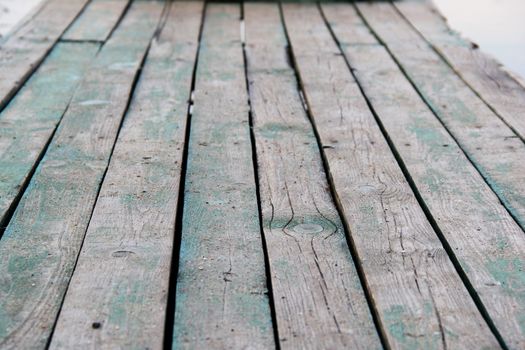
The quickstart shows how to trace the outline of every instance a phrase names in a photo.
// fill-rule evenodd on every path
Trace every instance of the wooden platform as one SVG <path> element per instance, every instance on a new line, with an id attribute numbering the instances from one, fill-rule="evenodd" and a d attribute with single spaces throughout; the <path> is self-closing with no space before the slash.
<path id="1" fill-rule="evenodd" d="M 431 4 L 423 1 L 338 3 L 270 2 L 229 3 L 188 1 L 46 0 L 0 44 L 0 349 L 158 349 L 162 348 L 201 349 L 525 349 L 525 88 L 473 45 L 450 30 Z"/>

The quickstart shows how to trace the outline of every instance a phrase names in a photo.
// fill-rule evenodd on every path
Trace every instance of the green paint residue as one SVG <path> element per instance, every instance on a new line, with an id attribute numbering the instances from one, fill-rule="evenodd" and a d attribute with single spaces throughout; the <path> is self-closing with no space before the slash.
<path id="1" fill-rule="evenodd" d="M 258 330 L 258 333 L 263 334 L 267 334 L 271 332 L 272 326 L 271 318 L 267 317 L 261 317 L 261 315 L 267 315 L 271 313 L 269 301 L 269 298 L 265 290 L 258 289 L 258 290 L 249 291 L 248 293 L 237 293 L 235 307 L 239 315 L 243 315 L 246 322 L 252 327 Z"/>
<path id="2" fill-rule="evenodd" d="M 261 134 L 263 137 L 271 139 L 275 139 L 282 135 L 281 134 L 281 133 L 286 132 L 290 130 L 290 127 L 284 124 L 278 123 L 266 123 L 257 128 L 257 132 Z"/>
<path id="3" fill-rule="evenodd" d="M 387 327 L 390 334 L 407 349 L 416 349 L 417 345 L 411 338 L 406 337 L 407 327 L 403 319 L 405 315 L 405 311 L 403 305 L 394 305 L 385 312 L 385 322 Z"/>
<path id="4" fill-rule="evenodd" d="M 485 265 L 494 279 L 500 283 L 505 292 L 511 295 L 520 302 L 521 307 L 525 309 L 525 281 L 524 260 L 519 258 L 507 259 L 503 258 L 490 261 Z"/>
<path id="5" fill-rule="evenodd" d="M 399 347 L 407 350 L 424 349 L 436 349 L 441 348 L 442 344 L 441 335 L 437 332 L 428 332 L 429 328 L 427 326 L 424 331 L 418 326 L 424 326 L 420 319 L 414 315 L 409 314 L 403 305 L 394 305 L 384 312 L 384 321 L 387 328 L 392 337 L 399 343 Z M 434 308 L 430 302 L 426 302 L 423 307 L 423 314 L 429 318 L 434 314 Z"/>
<path id="6" fill-rule="evenodd" d="M 494 279 L 498 282 L 505 293 L 514 299 L 517 310 L 516 315 L 518 315 L 516 320 L 521 331 L 525 333 L 525 269 L 524 271 L 525 262 L 523 258 L 516 258 L 510 259 L 500 258 L 502 259 L 492 260 L 486 263 L 485 265 Z"/>
<path id="7" fill-rule="evenodd" d="M 116 287 L 117 289 L 115 294 L 110 302 L 110 313 L 108 319 L 109 324 L 117 326 L 130 328 L 130 329 L 142 327 L 141 320 L 129 314 L 135 305 L 139 305 L 143 303 L 143 296 L 144 287 L 143 282 L 139 280 L 129 281 Z"/>
<path id="8" fill-rule="evenodd" d="M 36 285 L 37 282 L 41 281 L 38 276 L 39 266 L 45 263 L 49 264 L 49 260 L 54 258 L 49 256 L 47 250 L 41 250 L 28 255 L 13 255 L 8 258 L 5 266 L 0 266 L 0 276 L 2 276 L 0 287 L 0 325 L 0 339 L 4 339 L 13 329 L 9 327 L 15 327 L 20 316 L 20 312 L 26 308 L 28 304 L 37 302 L 31 298 L 36 288 L 41 289 L 46 287 L 41 285 Z M 0 246 L 0 251 L 3 251 L 6 244 Z M 6 232 L 6 235 L 12 235 L 12 232 Z"/>
<path id="9" fill-rule="evenodd" d="M 497 248 L 502 252 L 505 251 L 509 243 L 508 242 L 507 238 L 501 236 L 499 237 L 498 238 L 496 244 Z"/>
<path id="10" fill-rule="evenodd" d="M 426 170 L 424 175 L 422 176 L 421 180 L 427 187 L 430 192 L 434 193 L 438 193 L 441 187 L 439 175 L 430 168 Z"/>
<path id="11" fill-rule="evenodd" d="M 442 133 L 435 129 L 435 128 L 418 125 L 414 123 L 409 128 L 410 132 L 416 135 L 417 138 L 422 142 L 426 144 L 430 147 L 443 143 L 443 138 Z"/>
<path id="12" fill-rule="evenodd" d="M 503 162 L 496 163 L 494 169 L 495 171 L 500 173 L 504 175 L 507 174 L 513 169 L 514 165 L 513 163 L 503 161 Z"/>

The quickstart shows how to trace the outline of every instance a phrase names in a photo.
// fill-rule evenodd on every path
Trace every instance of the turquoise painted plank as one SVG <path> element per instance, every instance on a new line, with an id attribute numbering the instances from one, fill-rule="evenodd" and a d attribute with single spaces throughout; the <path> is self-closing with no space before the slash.
<path id="1" fill-rule="evenodd" d="M 457 81 L 450 69 L 443 68 L 444 62 L 425 62 L 429 67 L 423 73 L 420 66 L 408 62 L 416 57 L 434 57 L 430 48 L 390 5 L 367 8 L 359 6 L 374 28 L 379 28 L 382 35 L 388 38 L 387 45 L 392 45 L 392 33 L 397 33 L 397 37 L 414 37 L 418 45 L 410 45 L 409 50 L 421 51 L 420 56 L 414 55 L 409 58 L 398 48 L 392 50 L 406 69 L 407 78 L 383 45 L 376 38 L 375 45 L 359 45 L 359 40 L 342 29 L 334 29 L 342 43 L 346 54 L 357 76 L 397 150 L 421 197 L 450 248 L 450 252 L 457 260 L 469 284 L 475 291 L 478 301 L 497 330 L 498 335 L 509 349 L 520 349 L 525 347 L 525 285 L 523 266 L 525 262 L 525 236 L 520 226 L 515 221 L 460 148 L 466 139 L 454 139 L 419 95 L 417 89 L 429 98 L 448 100 L 450 104 L 440 106 L 442 114 L 449 109 L 457 111 L 459 103 L 471 104 L 473 96 L 466 85 L 459 94 L 459 84 L 450 84 L 450 91 L 444 88 L 448 81 Z M 451 114 L 440 118 L 465 118 L 470 114 L 472 118 L 479 118 L 482 136 L 478 143 L 499 125 L 503 131 L 507 129 L 495 115 L 488 119 L 485 109 L 479 104 L 480 111 L 465 109 L 464 114 Z M 353 8 L 349 8 L 346 18 L 353 17 L 356 22 L 365 23 Z M 500 147 L 505 145 L 506 140 L 485 138 L 488 148 L 493 141 Z M 415 87 L 409 82 L 412 75 L 418 79 Z M 432 66 L 439 66 L 442 74 L 437 75 Z M 462 321 L 465 326 L 466 314 L 462 312 Z M 469 331 L 474 337 L 482 332 Z M 494 164 L 484 159 L 485 164 L 489 166 Z M 509 174 L 509 181 L 517 180 Z M 420 84 L 425 75 L 425 85 Z M 484 125 L 483 121 L 493 121 Z M 466 347 L 472 348 L 475 343 Z M 433 85 L 436 89 L 428 88 Z"/>
<path id="2" fill-rule="evenodd" d="M 0 348 L 44 348 L 51 333 L 74 267 L 119 127 L 129 99 L 134 80 L 158 23 L 163 5 L 158 2 L 136 2 L 131 9 L 113 36 L 102 49 L 74 96 L 45 156 L 38 167 L 0 242 Z"/>
<path id="3" fill-rule="evenodd" d="M 266 287 L 265 266 L 258 214 L 255 179 L 252 158 L 249 127 L 249 110 L 244 71 L 243 54 L 240 38 L 240 7 L 236 4 L 221 4 L 213 3 L 208 5 L 197 69 L 194 104 L 195 104 L 188 147 L 188 155 L 179 269 L 176 290 L 176 304 L 173 343 L 174 349 L 215 348 L 221 349 L 234 348 L 266 349 L 274 346 L 269 300 Z"/>
<path id="4" fill-rule="evenodd" d="M 48 0 L 33 18 L 18 29 L 3 42 L 0 47 L 0 108 L 4 107 L 10 99 L 24 83 L 38 65 L 46 56 L 60 36 L 83 9 L 89 0 Z"/>
<path id="5" fill-rule="evenodd" d="M 294 72 L 285 55 L 287 42 L 277 3 L 246 2 L 243 7 L 246 32 L 246 58 L 258 172 L 259 188 L 264 235 L 266 243 L 280 347 L 284 349 L 382 349 L 381 342 L 348 246 L 342 222 L 332 197 L 313 128 L 303 107 Z"/>
<path id="6" fill-rule="evenodd" d="M 525 229 L 525 164 L 525 144 L 514 131 L 505 124 L 474 92 L 411 26 L 404 20 L 391 3 L 360 3 L 356 6 L 362 14 L 372 30 L 376 33 L 404 70 L 423 98 L 475 165 L 478 170 L 522 228 Z"/>
<path id="7" fill-rule="evenodd" d="M 523 141 L 525 140 L 525 89 L 497 60 L 486 54 L 476 46 L 448 27 L 446 20 L 439 12 L 437 8 L 430 1 L 426 2 L 403 1 L 394 3 L 396 8 L 402 15 L 425 39 L 433 48 L 470 87 L 510 126 Z"/>
<path id="8" fill-rule="evenodd" d="M 189 100 L 203 6 L 203 1 L 173 2 L 165 24 L 157 40 L 153 42 L 114 150 L 66 297 L 52 339 L 50 349 L 68 349 L 78 347 L 138 349 L 162 349 L 165 319 L 168 313 L 167 304 L 177 211 L 181 176 Z M 91 327 L 95 323 L 101 324 L 98 328 Z"/>
<path id="9" fill-rule="evenodd" d="M 361 267 L 371 306 L 375 312 L 378 328 L 388 349 L 465 349 L 474 348 L 497 349 L 498 343 L 480 313 L 415 195 L 344 58 L 316 5 L 284 4 L 283 10 L 293 55 L 309 109 L 319 136 L 336 199 L 349 228 L 349 235 L 355 249 L 355 257 Z M 342 31 L 351 27 L 348 37 L 356 38 L 363 28 L 353 26 L 351 17 L 340 8 L 333 11 L 343 18 L 335 27 Z M 383 81 L 374 81 L 376 85 L 384 84 L 390 88 L 398 88 L 382 76 Z M 366 36 L 360 46 L 368 47 L 370 38 Z M 377 64 L 370 65 L 383 73 Z M 346 3 L 341 8 L 352 6 Z M 337 22 L 330 17 L 331 23 Z M 374 56 L 365 59 L 373 60 Z"/>
<path id="10" fill-rule="evenodd" d="M 81 41 L 105 41 L 125 11 L 129 3 L 129 0 L 92 0 L 83 12 L 81 17 L 72 24 L 60 39 L 64 40 Z"/>
<path id="11" fill-rule="evenodd" d="M 35 74 L 28 81 L 17 95 L 0 114 L 0 227 L 5 223 L 6 216 L 18 195 L 50 138 L 66 109 L 87 68 L 99 49 L 101 45 L 90 43 L 59 43 L 52 51 Z"/>

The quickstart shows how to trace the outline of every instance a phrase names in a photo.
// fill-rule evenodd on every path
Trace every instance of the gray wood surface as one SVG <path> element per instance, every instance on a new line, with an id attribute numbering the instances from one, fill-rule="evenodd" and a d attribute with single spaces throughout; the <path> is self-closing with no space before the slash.
<path id="1" fill-rule="evenodd" d="M 519 282 L 523 272 L 525 245 L 525 235 L 502 205 L 490 188 L 465 156 L 457 144 L 422 100 L 382 45 L 361 45 L 370 42 L 371 33 L 361 37 L 344 25 L 348 20 L 361 26 L 362 21 L 350 5 L 322 5 L 328 21 L 336 24 L 333 29 L 359 81 L 415 184 L 419 193 L 444 236 L 495 325 L 511 349 L 523 347 L 524 335 L 520 327 L 520 318 L 525 312 L 524 295 Z"/>
<path id="2" fill-rule="evenodd" d="M 331 196 L 314 132 L 303 107 L 294 71 L 287 61 L 286 48 L 287 43 L 280 16 L 278 4 L 266 3 L 246 3 L 244 10 L 246 38 L 247 66 L 256 148 L 263 227 L 268 252 L 280 345 L 282 349 L 332 349 L 341 348 L 364 349 L 380 349 L 381 345 L 346 239 L 340 218 Z"/>
<path id="3" fill-rule="evenodd" d="M 28 81 L 16 96 L 0 114 L 0 227 L 5 227 L 9 218 L 9 214 L 16 204 L 19 197 L 34 168 L 69 104 L 75 90 L 99 49 L 101 45 L 90 43 L 59 43 L 53 50 L 36 72 Z"/>
<path id="4" fill-rule="evenodd" d="M 460 348 L 498 348 L 498 344 L 485 323 L 416 199 L 339 50 L 315 5 L 285 4 L 284 8 L 285 20 L 306 99 L 315 122 L 334 188 L 335 194 L 349 227 L 351 237 L 387 344 L 392 349 L 430 348 L 435 349 Z"/>
<path id="5" fill-rule="evenodd" d="M 105 41 L 108 37 L 125 11 L 129 3 L 129 0 L 92 0 L 83 12 L 81 17 L 73 23 L 64 34 L 61 39 L 75 41 Z"/>
<path id="6" fill-rule="evenodd" d="M 466 81 L 472 89 L 478 93 L 483 100 L 491 106 L 520 137 L 525 141 L 525 92 L 525 88 L 521 85 L 503 69 L 498 61 L 484 53 L 478 48 L 450 29 L 445 20 L 431 2 L 400 1 L 402 2 L 394 2 L 395 6 L 408 21 L 419 31 L 432 46 L 452 67 L 460 77 Z"/>
<path id="7" fill-rule="evenodd" d="M 0 47 L 0 109 L 4 107 L 5 105 L 24 83 L 51 49 L 60 36 L 83 9 L 88 0 L 48 0 L 34 17 L 31 21 L 29 21 L 19 28 L 2 43 Z"/>
<path id="8" fill-rule="evenodd" d="M 181 170 L 193 69 L 196 55 L 203 2 L 174 2 L 159 37 L 153 43 L 123 125 L 89 225 L 76 268 L 60 314 L 51 345 L 51 349 L 67 349 L 77 347 L 93 347 L 98 349 L 131 348 L 161 349 L 163 344 L 164 327 L 167 310 L 167 301 Z M 97 329 L 92 324 L 100 324 Z"/>
<path id="9" fill-rule="evenodd" d="M 258 213 L 255 180 L 250 140 L 248 95 L 245 80 L 243 56 L 240 33 L 240 8 L 238 4 L 226 4 L 212 3 L 207 7 L 197 70 L 193 112 L 189 142 L 180 256 L 179 272 L 177 281 L 173 347 L 188 349 L 210 348 L 221 349 L 235 348 L 266 349 L 274 346 L 271 312 L 266 282 L 265 265 Z"/>
<path id="10" fill-rule="evenodd" d="M 134 80 L 149 43 L 156 28 L 163 6 L 160 2 L 136 2 L 110 41 L 105 45 L 76 92 L 44 158 L 37 169 L 0 242 L 0 349 L 45 348 L 53 327 L 71 276 L 109 159 Z"/>
<path id="11" fill-rule="evenodd" d="M 519 82 L 449 29 L 432 5 L 384 2 L 236 2 L 113 0 L 47 0 L 0 42 L 0 227 L 0 263 L 0 349 L 138 348 L 227 349 L 380 349 L 525 349 L 525 145 L 520 131 L 522 106 Z"/>
<path id="12" fill-rule="evenodd" d="M 402 67 L 419 92 L 440 120 L 447 128 L 509 211 L 522 227 L 525 228 L 525 178 L 525 144 L 456 74 L 401 16 L 390 3 L 360 3 L 356 5 L 372 29 L 382 40 Z"/>

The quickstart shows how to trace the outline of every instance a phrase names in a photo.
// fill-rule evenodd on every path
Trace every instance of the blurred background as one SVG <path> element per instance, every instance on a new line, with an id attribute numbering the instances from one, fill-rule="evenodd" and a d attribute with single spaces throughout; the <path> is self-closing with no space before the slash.
<path id="1" fill-rule="evenodd" d="M 480 46 L 481 50 L 494 56 L 511 71 L 525 78 L 525 0 L 433 0 L 440 11 L 448 20 L 450 27 L 458 31 L 463 35 Z"/>
<path id="2" fill-rule="evenodd" d="M 44 0 L 0 0 L 0 39 L 10 32 L 13 29 L 17 26 L 17 24 L 29 15 L 36 10 L 37 6 Z"/>
<path id="3" fill-rule="evenodd" d="M 525 0 L 432 0 L 441 12 L 448 20 L 451 27 L 463 34 L 463 36 L 478 44 L 483 51 L 495 57 L 511 71 L 525 78 Z M 43 0 L 0 0 L 0 38 L 8 33 L 22 20 L 36 10 Z"/>

